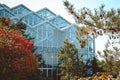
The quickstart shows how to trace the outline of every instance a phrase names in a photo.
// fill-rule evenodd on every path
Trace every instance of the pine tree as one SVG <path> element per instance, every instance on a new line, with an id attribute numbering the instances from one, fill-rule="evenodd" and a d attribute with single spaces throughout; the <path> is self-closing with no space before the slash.
<path id="1" fill-rule="evenodd" d="M 69 13 L 72 14 L 73 18 L 74 17 L 76 24 L 76 25 L 79 29 L 77 31 L 77 37 L 81 45 L 81 47 L 83 47 L 87 41 L 86 42 L 87 37 L 86 39 L 85 35 L 89 35 L 93 38 L 95 38 L 99 35 L 101 35 L 111 33 L 111 35 L 109 35 L 110 40 L 111 39 L 115 39 L 119 40 L 120 43 L 120 9 L 115 10 L 113 7 L 112 9 L 107 11 L 105 10 L 104 9 L 105 5 L 102 5 L 98 8 L 100 9 L 94 9 L 94 11 L 92 11 L 88 8 L 84 7 L 77 11 L 71 3 L 70 4 L 68 0 L 66 0 L 65 2 L 64 0 L 64 5 L 65 5 Z"/>
<path id="2" fill-rule="evenodd" d="M 101 52 L 98 52 L 101 58 L 103 58 L 103 61 L 99 64 L 102 65 L 103 70 L 110 73 L 119 73 L 120 71 L 120 66 L 119 68 L 120 64 L 120 49 L 116 48 L 118 47 L 113 47 L 113 49 L 109 49 L 109 48 L 111 44 L 109 42 L 105 45 L 105 49 L 103 50 L 104 54 L 101 54 Z"/>
<path id="3" fill-rule="evenodd" d="M 80 67 L 79 63 L 80 64 L 79 60 L 80 61 L 79 59 L 78 50 L 75 46 L 74 44 L 70 43 L 69 43 L 68 39 L 65 39 L 64 42 L 64 44 L 60 49 L 59 53 L 57 54 L 58 58 L 60 61 L 59 66 L 61 70 L 61 73 L 60 73 L 63 77 L 64 75 L 64 79 L 62 76 L 63 80 L 70 80 L 70 78 L 76 76 L 80 76 L 80 71 L 81 73 L 80 69 L 81 71 Z M 81 61 L 83 64 L 83 61 L 81 58 L 82 61 Z M 81 74 L 83 74 L 82 72 Z"/>

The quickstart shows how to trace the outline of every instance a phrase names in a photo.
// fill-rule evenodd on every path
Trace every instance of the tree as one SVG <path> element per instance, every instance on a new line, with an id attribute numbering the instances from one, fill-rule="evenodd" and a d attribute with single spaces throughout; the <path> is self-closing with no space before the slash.
<path id="1" fill-rule="evenodd" d="M 66 39 L 64 40 L 64 44 L 65 45 L 61 46 L 60 50 L 57 55 L 59 60 L 60 61 L 59 66 L 61 70 L 60 76 L 61 75 L 62 75 L 61 80 L 70 80 L 70 78 L 72 78 L 76 76 L 79 77 L 83 77 L 85 75 L 85 71 L 86 65 L 88 62 L 85 64 L 83 60 L 83 55 L 78 53 L 78 50 L 75 46 L 75 45 L 69 42 L 68 39 Z"/>
<path id="2" fill-rule="evenodd" d="M 86 38 L 87 40 L 86 35 L 92 36 L 90 37 L 95 38 L 99 35 L 107 34 L 109 37 L 111 41 L 112 38 L 113 40 L 114 38 L 113 43 L 115 39 L 119 40 L 118 42 L 120 42 L 120 13 L 120 9 L 115 10 L 115 9 L 112 8 L 112 9 L 108 11 L 104 10 L 104 7 L 106 6 L 102 5 L 101 5 L 99 9 L 94 9 L 94 12 L 93 12 L 89 9 L 85 7 L 84 7 L 77 11 L 78 10 L 75 10 L 74 6 L 67 0 L 65 2 L 64 0 L 64 5 L 65 5 L 69 13 L 73 15 L 74 19 L 75 19 L 76 25 L 79 29 L 77 31 L 77 37 L 80 43 L 81 47 L 83 47 L 87 41 Z"/>
<path id="3" fill-rule="evenodd" d="M 84 7 L 77 11 L 74 6 L 75 5 L 71 4 L 68 0 L 65 0 L 64 3 L 65 7 L 66 7 L 68 12 L 74 17 L 76 23 L 75 24 L 77 28 L 76 35 L 77 33 L 77 38 L 79 41 L 81 49 L 82 48 L 84 48 L 86 43 L 87 43 L 88 39 L 87 41 L 87 36 L 89 36 L 94 39 L 99 36 L 107 35 L 109 38 L 109 40 L 112 45 L 113 46 L 117 43 L 119 46 L 120 44 L 120 9 L 116 9 L 116 10 L 113 8 L 109 10 L 104 10 L 105 5 L 102 5 L 98 8 L 100 9 L 95 9 L 92 11 L 88 8 Z M 99 67 L 103 68 L 101 70 L 103 71 L 112 73 L 113 72 L 118 72 L 116 73 L 120 72 L 119 68 L 120 64 L 120 55 L 119 57 L 120 50 L 119 48 L 113 47 L 113 48 L 112 50 L 111 50 L 107 48 L 103 51 L 104 53 L 104 55 L 102 55 L 102 58 L 104 58 L 104 60 L 100 62 L 101 61 L 97 61 L 93 59 L 92 64 L 93 65 L 92 68 L 94 69 L 93 72 L 93 73 L 96 72 L 100 72 L 96 69 L 99 69 Z M 98 65 L 98 67 L 95 67 L 95 65 Z"/>
<path id="4" fill-rule="evenodd" d="M 95 57 L 94 57 L 91 62 L 92 66 L 93 73 L 92 74 L 99 72 L 103 72 L 102 66 L 100 64 L 101 62 Z"/>
<path id="5" fill-rule="evenodd" d="M 109 42 L 105 45 L 105 49 L 103 50 L 104 54 L 102 56 L 101 52 L 98 51 L 99 54 L 102 59 L 103 57 L 103 60 L 102 60 L 100 65 L 102 65 L 103 70 L 110 73 L 119 73 L 120 71 L 120 49 L 116 47 L 112 46 L 113 48 L 114 49 L 110 48 L 111 44 Z"/>
<path id="6" fill-rule="evenodd" d="M 36 71 L 38 64 L 38 60 L 35 54 L 34 55 L 32 51 L 33 47 L 33 42 L 32 40 L 28 40 L 21 32 L 19 27 L 19 29 L 17 29 L 18 24 L 14 24 L 14 27 L 13 25 L 10 21 L 10 20 L 11 19 L 7 18 L 2 17 L 1 19 L 0 17 L 0 79 L 3 80 L 25 80 L 29 79 L 25 77 L 26 74 Z"/>
<path id="7" fill-rule="evenodd" d="M 26 24 L 23 23 L 21 18 L 20 21 L 19 19 L 17 23 L 11 23 L 11 22 L 10 18 L 0 17 L 0 26 L 10 28 L 8 29 L 20 30 L 18 31 L 23 32 L 26 28 Z"/>

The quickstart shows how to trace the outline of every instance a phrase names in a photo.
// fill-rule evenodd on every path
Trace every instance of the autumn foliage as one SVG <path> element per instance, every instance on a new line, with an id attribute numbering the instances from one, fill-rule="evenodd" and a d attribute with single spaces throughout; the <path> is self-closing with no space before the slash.
<path id="1" fill-rule="evenodd" d="M 11 78 L 13 78 L 9 80 L 21 80 L 20 79 L 21 75 L 26 74 L 32 72 L 34 72 L 36 70 L 37 66 L 37 58 L 33 53 L 32 51 L 33 47 L 33 42 L 32 40 L 28 40 L 20 31 L 21 30 L 17 30 L 13 28 L 13 29 L 8 26 L 11 26 L 10 20 L 6 18 L 2 19 L 1 17 L 0 19 L 0 77 L 2 77 L 6 76 Z M 6 79 L 8 80 L 10 79 Z"/>

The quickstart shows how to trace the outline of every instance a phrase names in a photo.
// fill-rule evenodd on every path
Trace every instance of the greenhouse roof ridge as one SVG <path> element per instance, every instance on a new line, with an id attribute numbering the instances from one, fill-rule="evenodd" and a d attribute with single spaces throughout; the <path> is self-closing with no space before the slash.
<path id="1" fill-rule="evenodd" d="M 36 13 L 40 11 L 45 10 L 45 9 L 49 11 L 53 14 L 56 15 L 56 14 L 46 7 L 45 7 L 37 11 L 36 12 Z"/>
<path id="2" fill-rule="evenodd" d="M 49 22 L 51 19 L 55 19 L 56 17 L 60 17 L 62 20 L 66 22 L 70 25 L 72 25 L 70 22 L 61 16 L 60 15 L 56 15 L 56 14 L 46 7 L 41 9 L 36 12 L 33 11 L 29 9 L 29 8 L 22 4 L 20 4 L 16 6 L 11 8 L 11 10 L 13 10 L 17 8 L 22 7 L 25 9 L 29 10 L 31 15 L 31 13 L 34 13 L 36 15 L 37 15 L 43 19 L 43 17 L 42 17 L 38 14 L 37 13 L 44 11 L 42 10 L 47 10 L 49 12 L 53 15 L 55 16 L 50 19 L 49 18 Z M 60 31 L 63 27 L 68 27 L 68 25 L 64 26 L 63 25 L 61 29 L 60 27 Z M 27 15 L 27 14 L 25 15 L 26 17 Z M 29 12 L 28 14 L 29 15 Z M 23 17 L 24 17 L 24 16 L 23 15 Z M 44 17 L 44 19 L 45 19 L 45 18 Z M 47 19 L 47 21 L 48 21 L 48 20 Z M 53 25 L 54 25 L 54 24 L 53 23 Z"/>
<path id="3" fill-rule="evenodd" d="M 33 26 L 33 28 L 34 28 L 39 25 L 43 23 L 47 22 L 57 29 L 61 31 L 65 31 L 64 30 L 73 26 L 73 24 L 72 24 L 64 18 L 62 16 L 58 15 L 57 15 L 49 9 L 46 7 L 39 10 L 35 12 L 29 9 L 29 8 L 22 4 L 20 4 L 16 6 L 11 8 L 8 6 L 4 4 L 0 4 L 1 7 L 4 7 L 2 8 L 13 14 L 15 18 L 16 16 L 17 19 L 21 19 L 31 14 L 33 14 L 42 19 L 43 21 L 44 19 L 44 21 L 34 25 L 26 24 L 29 26 Z M 16 13 L 18 14 L 15 13 L 17 9 L 19 12 L 20 9 L 24 9 L 21 11 L 26 10 L 27 10 L 27 13 L 23 14 L 25 13 Z M 42 16 L 49 17 L 48 15 L 51 15 L 49 16 L 53 15 L 53 16 L 47 19 L 43 17 L 40 16 L 39 13 L 42 13 Z M 55 19 L 56 23 L 52 22 L 53 19 L 54 21 Z M 45 16 L 46 13 L 45 12 L 46 10 L 48 14 L 46 15 Z M 60 20 L 62 21 L 59 21 Z"/>
<path id="4" fill-rule="evenodd" d="M 24 5 L 22 4 L 20 4 L 16 6 L 11 8 L 11 10 L 19 7 L 23 7 L 28 10 L 31 11 L 33 11 Z"/>

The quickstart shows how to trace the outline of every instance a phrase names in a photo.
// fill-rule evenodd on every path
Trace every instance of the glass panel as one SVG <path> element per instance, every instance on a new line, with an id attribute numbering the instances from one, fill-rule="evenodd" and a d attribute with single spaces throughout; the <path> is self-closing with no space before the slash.
<path id="1" fill-rule="evenodd" d="M 33 13 L 32 13 L 28 15 L 24 17 L 23 16 L 23 21 L 28 24 L 32 26 L 33 28 L 34 26 L 35 25 L 44 21 L 44 20 L 37 15 Z"/>
<path id="2" fill-rule="evenodd" d="M 0 17 L 4 16 L 4 14 L 3 10 L 0 10 Z"/>
<path id="3" fill-rule="evenodd" d="M 8 11 L 4 9 L 3 9 L 1 10 L 0 11 L 0 16 L 3 16 L 7 18 L 13 17 L 14 15 Z"/>
<path id="4" fill-rule="evenodd" d="M 56 16 L 55 15 L 54 13 L 47 9 L 43 9 L 37 12 L 37 14 L 41 17 L 45 19 L 51 19 Z"/>
<path id="5" fill-rule="evenodd" d="M 25 34 L 32 38 L 36 38 L 36 31 L 28 26 L 27 27 L 26 31 L 25 29 Z"/>
<path id="6" fill-rule="evenodd" d="M 14 23 L 17 23 L 18 19 L 16 18 L 11 20 L 13 24 Z"/>
<path id="7" fill-rule="evenodd" d="M 4 8 L 3 7 L 1 3 L 0 5 L 0 9 Z"/>
<path id="8" fill-rule="evenodd" d="M 53 40 L 54 37 L 53 37 L 55 33 L 54 34 L 54 30 L 53 26 L 52 26 L 48 23 L 44 23 L 44 24 L 34 27 L 34 30 L 38 31 L 37 32 L 36 36 L 37 34 L 37 36 L 35 40 L 35 42 L 36 40 L 38 44 L 39 42 L 38 41 L 42 42 L 43 41 L 47 39 L 48 40 L 51 42 L 55 42 Z M 43 45 L 44 45 L 44 44 L 43 43 Z M 48 43 L 48 45 L 49 45 L 49 44 Z"/>
<path id="9" fill-rule="evenodd" d="M 66 34 L 65 35 L 66 39 L 67 37 L 71 43 L 75 44 L 78 49 L 80 49 L 78 40 L 76 38 L 76 30 L 74 26 L 71 26 L 71 27 L 64 30 Z"/>
<path id="10" fill-rule="evenodd" d="M 3 4 L 1 5 L 8 9 L 10 9 L 7 5 Z"/>
<path id="11" fill-rule="evenodd" d="M 24 5 L 20 5 L 18 6 L 17 6 L 11 9 L 12 12 L 21 18 L 23 16 L 29 13 L 30 12 L 32 11 L 30 10 L 26 7 Z"/>
<path id="12" fill-rule="evenodd" d="M 70 23 L 61 17 L 59 16 L 49 21 L 51 22 L 51 23 L 57 26 L 57 28 L 61 29 L 62 28 L 69 25 Z"/>

